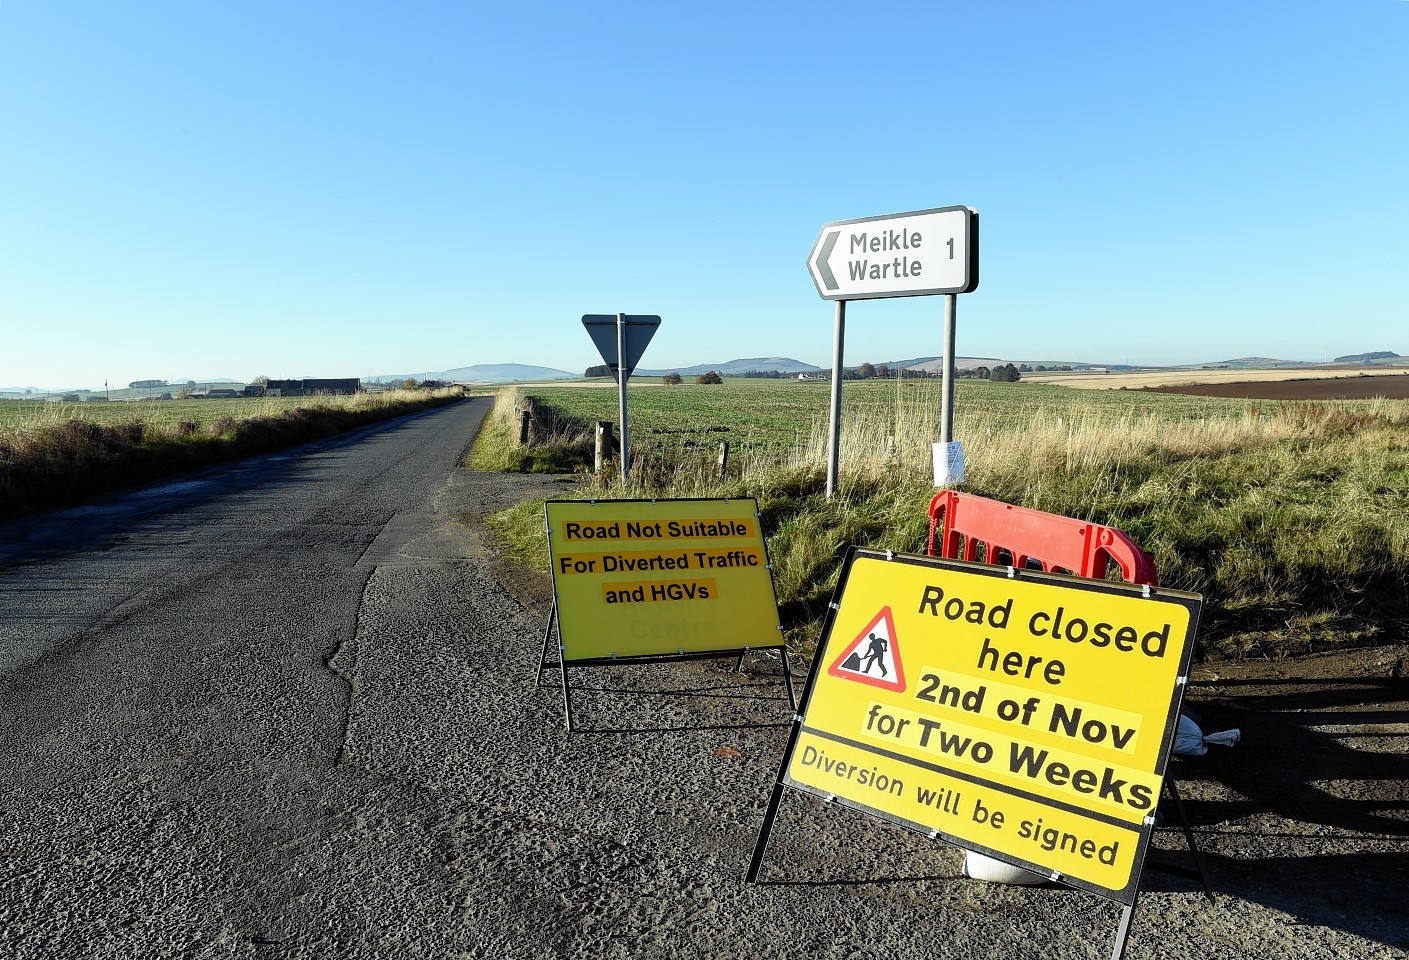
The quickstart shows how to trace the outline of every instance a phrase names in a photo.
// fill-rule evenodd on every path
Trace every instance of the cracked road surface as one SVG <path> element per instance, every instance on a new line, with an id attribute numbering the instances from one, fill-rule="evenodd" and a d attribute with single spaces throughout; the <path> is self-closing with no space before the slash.
<path id="1" fill-rule="evenodd" d="M 445 642 L 427 630 L 456 631 L 457 602 L 437 612 L 406 607 L 404 589 L 421 581 L 420 568 L 455 571 L 452 585 L 491 607 L 465 560 L 485 553 L 454 512 L 474 508 L 473 498 L 456 495 L 457 465 L 489 403 L 478 399 L 279 454 L 214 469 L 0 528 L 0 957 L 335 956 L 344 944 L 384 945 L 441 919 L 442 900 L 429 911 L 425 888 L 441 885 L 453 851 L 440 824 L 459 805 L 436 802 L 423 785 L 360 766 L 346 742 L 359 705 L 359 622 L 365 614 L 423 648 Z M 416 601 L 433 608 L 443 599 L 431 594 Z"/>
<path id="2" fill-rule="evenodd" d="M 271 456 L 229 465 L 0 527 L 0 958 L 757 958 L 1108 957 L 1120 908 L 1070 889 L 991 886 L 962 878 L 957 850 L 793 793 L 785 798 L 759 885 L 742 883 L 791 721 L 777 660 L 751 656 L 741 676 L 730 660 L 572 671 L 578 733 L 564 734 L 559 689 L 532 682 L 548 605 L 546 577 L 500 563 L 476 518 L 514 502 L 566 489 L 562 479 L 470 474 L 457 466 L 489 403 L 478 399 Z M 1409 947 L 1404 890 L 1406 699 L 1403 651 L 1388 650 L 1306 679 L 1243 668 L 1201 680 L 1213 728 L 1244 726 L 1245 746 L 1181 774 L 1218 904 L 1210 908 L 1193 878 L 1148 872 L 1128 958 L 1394 957 Z M 1188 864 L 1177 830 L 1155 837 L 1171 862 Z"/>

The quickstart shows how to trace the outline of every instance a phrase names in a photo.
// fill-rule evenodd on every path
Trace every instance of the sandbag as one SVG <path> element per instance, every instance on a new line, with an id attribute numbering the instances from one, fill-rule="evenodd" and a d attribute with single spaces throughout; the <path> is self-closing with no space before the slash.
<path id="1" fill-rule="evenodd" d="M 1234 728 L 1205 735 L 1195 718 L 1182 711 L 1179 717 L 1173 749 L 1173 754 L 1181 756 L 1203 756 L 1208 752 L 1207 745 L 1212 744 L 1231 747 L 1239 742 L 1241 737 L 1240 729 Z"/>
<path id="2" fill-rule="evenodd" d="M 1197 724 L 1187 715 L 1181 714 L 1178 719 L 1178 724 L 1173 749 L 1173 754 L 1181 756 L 1202 756 L 1207 753 L 1207 747 L 1204 743 L 1204 737 L 1202 731 Z"/>
<path id="3" fill-rule="evenodd" d="M 1039 885 L 1047 882 L 1051 878 L 973 851 L 966 850 L 963 871 L 963 876 L 990 882 L 1017 885 Z"/>

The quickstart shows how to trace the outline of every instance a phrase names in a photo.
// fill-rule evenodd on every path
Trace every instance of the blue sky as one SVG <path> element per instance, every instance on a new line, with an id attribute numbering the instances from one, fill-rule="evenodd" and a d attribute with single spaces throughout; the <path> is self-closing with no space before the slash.
<path id="1" fill-rule="evenodd" d="M 818 297 L 804 262 L 823 222 L 961 204 L 981 213 L 982 283 L 958 301 L 957 353 L 965 356 L 1173 364 L 1257 355 L 1309 360 L 1379 349 L 1409 354 L 1409 116 L 1409 3 L 1404 0 L 833 4 L 146 2 L 0 1 L 0 386 L 93 386 L 151 378 L 365 376 L 518 361 L 578 371 L 599 360 L 579 316 L 620 311 L 663 316 L 643 368 L 773 355 L 830 365 L 834 307 Z M 848 308 L 847 363 L 941 354 L 942 297 L 855 302 Z"/>

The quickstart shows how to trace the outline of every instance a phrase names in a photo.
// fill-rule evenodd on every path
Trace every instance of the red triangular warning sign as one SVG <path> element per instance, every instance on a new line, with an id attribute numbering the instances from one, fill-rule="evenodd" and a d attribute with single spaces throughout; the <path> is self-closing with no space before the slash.
<path id="1" fill-rule="evenodd" d="M 904 672 L 891 607 L 885 606 L 870 623 L 828 668 L 829 675 L 903 693 L 906 685 Z"/>

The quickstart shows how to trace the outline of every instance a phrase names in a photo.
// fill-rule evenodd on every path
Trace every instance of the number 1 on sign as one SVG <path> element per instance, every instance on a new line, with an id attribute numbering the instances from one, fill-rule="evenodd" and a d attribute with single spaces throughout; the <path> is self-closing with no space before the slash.
<path id="1" fill-rule="evenodd" d="M 949 259 L 954 259 L 954 238 L 947 239 L 947 244 L 949 248 Z"/>

